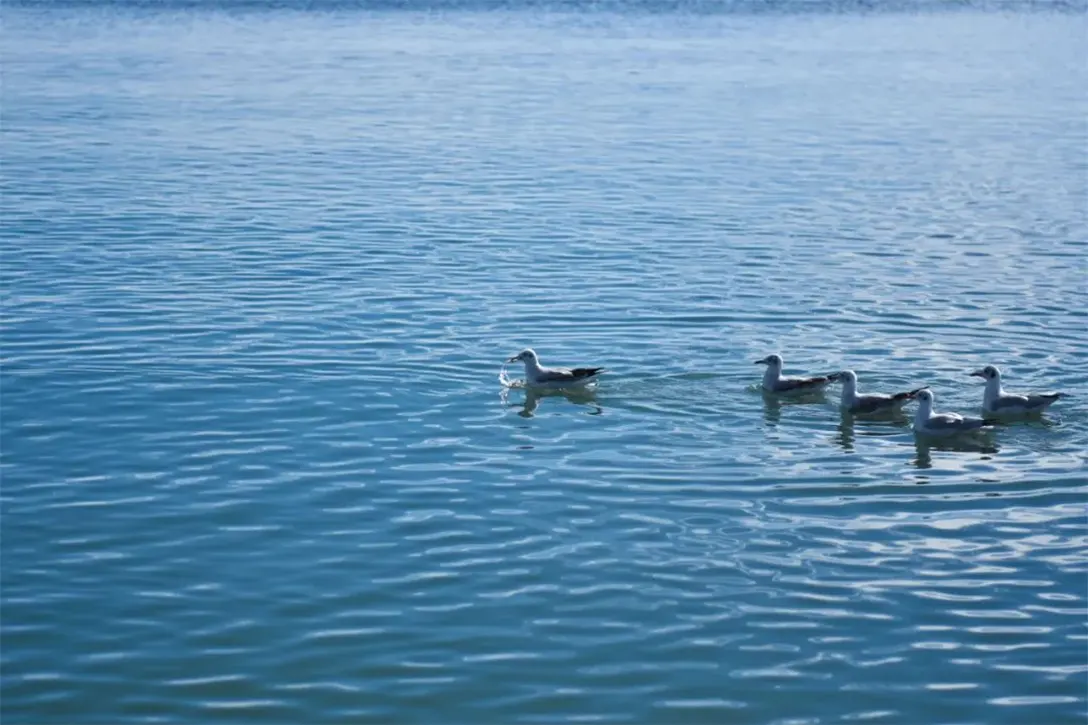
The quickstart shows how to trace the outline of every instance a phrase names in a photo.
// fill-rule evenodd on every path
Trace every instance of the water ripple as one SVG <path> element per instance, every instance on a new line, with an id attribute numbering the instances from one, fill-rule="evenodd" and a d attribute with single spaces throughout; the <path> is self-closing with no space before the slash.
<path id="1" fill-rule="evenodd" d="M 6 721 L 569 722 L 1083 722 L 1088 535 L 1084 527 L 1088 433 L 1084 85 L 1080 15 L 955 13 L 586 14 L 180 9 L 173 11 L 21 4 L 5 11 L 4 151 L 0 430 L 2 631 L 0 713 Z M 916 441 L 905 417 L 873 421 L 840 414 L 833 395 L 784 402 L 760 395 L 753 360 L 777 349 L 795 371 L 852 368 L 872 390 L 932 385 L 942 409 L 977 412 L 982 390 L 966 373 L 984 363 L 1000 364 L 1014 389 L 1062 387 L 1071 394 L 1041 420 L 1002 426 L 983 443 Z M 601 388 L 578 396 L 499 389 L 502 360 L 530 343 L 554 364 L 605 363 Z"/>

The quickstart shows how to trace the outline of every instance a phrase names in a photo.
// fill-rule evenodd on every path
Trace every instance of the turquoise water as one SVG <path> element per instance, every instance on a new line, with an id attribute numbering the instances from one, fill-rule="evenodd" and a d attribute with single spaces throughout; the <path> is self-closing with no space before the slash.
<path id="1" fill-rule="evenodd" d="M 252 11 L 176 6 L 148 9 L 5 5 L 3 12 L 2 169 L 2 716 L 4 723 L 382 722 L 387 723 L 1082 723 L 1086 712 L 1088 361 L 1088 103 L 1085 13 L 941 12 L 908 15 L 853 12 L 663 13 Z M 793 373 L 855 368 L 865 391 L 932 385 L 939 409 L 978 413 L 982 385 L 966 373 L 988 363 L 1003 366 L 1010 389 L 1070 392 L 1041 421 L 1004 426 L 981 443 L 917 443 L 905 419 L 852 420 L 838 414 L 834 396 L 790 404 L 762 398 L 753 361 L 777 350 Z M 501 361 L 529 344 L 551 365 L 605 364 L 611 371 L 592 395 L 533 397 L 498 385 Z"/>

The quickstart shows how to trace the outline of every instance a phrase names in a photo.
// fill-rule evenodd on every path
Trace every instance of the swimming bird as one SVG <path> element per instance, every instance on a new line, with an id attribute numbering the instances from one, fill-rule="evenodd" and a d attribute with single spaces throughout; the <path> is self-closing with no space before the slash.
<path id="1" fill-rule="evenodd" d="M 528 348 L 508 359 L 507 363 L 520 361 L 524 363 L 527 384 L 545 387 L 583 386 L 596 379 L 598 374 L 604 371 L 604 367 L 580 368 L 547 368 L 540 365 L 538 356 L 532 348 Z"/>
<path id="2" fill-rule="evenodd" d="M 871 413 L 899 411 L 904 405 L 914 399 L 923 388 L 916 389 L 908 392 L 900 392 L 892 395 L 876 393 L 861 394 L 857 393 L 857 374 L 851 370 L 840 372 L 838 377 L 842 384 L 841 407 L 852 413 Z"/>
<path id="3" fill-rule="evenodd" d="M 983 378 L 986 382 L 983 398 L 983 409 L 985 413 L 996 414 L 1028 414 L 1041 412 L 1066 394 L 1056 392 L 1037 394 L 1016 394 L 1005 392 L 1002 387 L 1001 372 L 997 366 L 988 365 L 969 374 Z"/>
<path id="4" fill-rule="evenodd" d="M 945 436 L 957 434 L 984 432 L 992 429 L 991 420 L 977 417 L 967 417 L 954 413 L 937 413 L 933 412 L 934 394 L 927 388 L 923 388 L 917 394 L 918 408 L 914 417 L 913 429 L 916 433 L 935 436 Z"/>
<path id="5" fill-rule="evenodd" d="M 779 354 L 772 354 L 753 363 L 768 365 L 762 380 L 762 387 L 764 391 L 775 393 L 781 393 L 803 391 L 819 391 L 838 378 L 838 374 L 810 377 L 782 377 L 783 359 Z"/>

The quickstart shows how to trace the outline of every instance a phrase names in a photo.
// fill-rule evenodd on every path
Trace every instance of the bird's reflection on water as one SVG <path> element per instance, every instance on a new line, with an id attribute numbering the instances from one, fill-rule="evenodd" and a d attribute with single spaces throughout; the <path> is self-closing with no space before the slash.
<path id="1" fill-rule="evenodd" d="M 890 431 L 898 431 L 909 427 L 910 423 L 909 418 L 900 411 L 888 411 L 874 414 L 858 415 L 842 410 L 834 441 L 847 452 L 853 452 L 856 439 L 858 435 L 857 424 L 861 424 L 862 436 L 877 436 L 886 435 Z"/>
<path id="2" fill-rule="evenodd" d="M 855 416 L 847 412 L 843 412 L 841 416 L 840 422 L 837 428 L 838 432 L 836 439 L 837 443 L 846 451 L 851 453 L 854 449 L 854 442 L 856 437 L 855 428 Z"/>
<path id="3" fill-rule="evenodd" d="M 524 401 L 518 402 L 509 400 L 509 390 L 504 389 L 502 394 L 503 402 L 510 407 L 516 408 L 521 407 L 517 414 L 526 418 L 533 417 L 544 399 L 551 398 L 563 398 L 574 404 L 587 407 L 589 415 L 599 415 L 603 413 L 603 409 L 597 400 L 595 388 L 555 389 L 539 389 L 530 387 L 524 389 Z"/>
<path id="4" fill-rule="evenodd" d="M 976 453 L 982 454 L 984 458 L 989 455 L 996 454 L 999 449 L 988 437 L 981 437 L 940 440 L 934 440 L 924 436 L 915 435 L 916 458 L 912 463 L 919 469 L 924 470 L 933 468 L 933 462 L 932 451 L 943 452 Z"/>
<path id="5" fill-rule="evenodd" d="M 798 405 L 806 405 L 826 403 L 826 394 L 822 391 L 808 391 L 790 394 L 774 394 L 761 390 L 764 404 L 764 419 L 768 426 L 775 426 L 780 422 L 783 409 Z"/>

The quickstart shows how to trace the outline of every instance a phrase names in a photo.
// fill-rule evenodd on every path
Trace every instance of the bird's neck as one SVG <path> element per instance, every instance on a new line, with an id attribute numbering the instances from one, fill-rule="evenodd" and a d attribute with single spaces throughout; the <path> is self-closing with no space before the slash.
<path id="1" fill-rule="evenodd" d="M 524 365 L 527 376 L 534 376 L 539 374 L 543 370 L 536 359 L 529 359 L 524 361 Z"/>
<path id="2" fill-rule="evenodd" d="M 843 379 L 842 384 L 842 401 L 845 405 L 851 402 L 857 397 L 856 383 L 849 379 Z"/>
<path id="3" fill-rule="evenodd" d="M 984 395 L 985 401 L 992 401 L 1000 398 L 1003 393 L 1001 381 L 999 378 L 995 378 L 987 380 Z"/>
<path id="4" fill-rule="evenodd" d="M 781 376 L 781 369 L 772 366 L 768 366 L 763 377 L 763 384 L 766 386 L 770 386 L 777 382 Z"/>
<path id="5" fill-rule="evenodd" d="M 916 424 L 922 424 L 932 416 L 932 405 L 927 401 L 920 400 L 916 411 L 915 418 Z"/>

